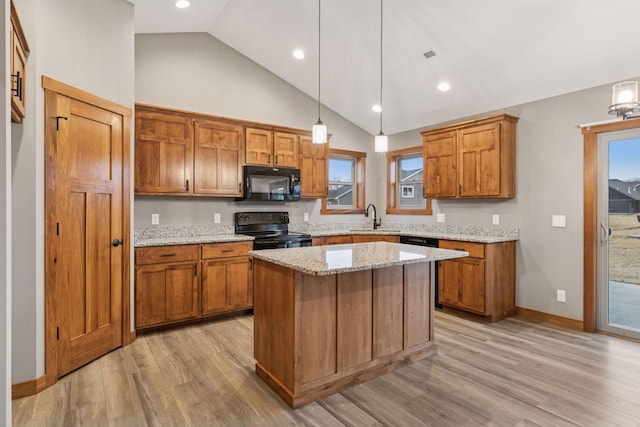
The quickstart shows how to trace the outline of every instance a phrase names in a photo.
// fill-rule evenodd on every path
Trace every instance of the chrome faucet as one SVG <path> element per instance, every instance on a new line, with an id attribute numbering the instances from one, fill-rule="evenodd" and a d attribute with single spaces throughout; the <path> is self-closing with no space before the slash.
<path id="1" fill-rule="evenodd" d="M 376 231 L 377 227 L 381 226 L 381 218 L 379 219 L 376 218 L 376 207 L 371 202 L 367 207 L 364 214 L 366 218 L 367 217 L 369 216 L 369 208 L 372 207 L 373 209 L 373 229 Z"/>

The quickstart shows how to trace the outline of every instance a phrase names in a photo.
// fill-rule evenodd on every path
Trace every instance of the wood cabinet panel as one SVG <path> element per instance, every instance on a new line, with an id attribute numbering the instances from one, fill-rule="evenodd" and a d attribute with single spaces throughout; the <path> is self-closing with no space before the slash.
<path id="1" fill-rule="evenodd" d="M 166 297 L 165 303 L 167 320 L 172 321 L 194 318 L 198 315 L 198 292 L 197 269 L 197 262 L 187 263 L 188 264 L 169 265 L 165 267 L 165 275 Z"/>
<path id="2" fill-rule="evenodd" d="M 135 190 L 137 194 L 154 193 L 184 195 L 190 193 L 189 184 L 193 159 L 191 127 L 191 121 L 187 118 L 179 116 L 141 110 L 136 110 L 135 143 Z"/>
<path id="3" fill-rule="evenodd" d="M 253 241 L 247 241 L 245 242 L 230 242 L 207 244 L 201 245 L 201 259 L 223 258 L 242 256 L 247 256 L 249 251 L 253 248 Z"/>
<path id="4" fill-rule="evenodd" d="M 380 242 L 388 242 L 399 243 L 400 239 L 399 236 L 385 235 L 352 235 L 352 243 Z"/>
<path id="5" fill-rule="evenodd" d="M 345 273 L 338 275 L 337 280 L 337 372 L 342 371 L 372 360 L 372 270 Z"/>
<path id="6" fill-rule="evenodd" d="M 223 195 L 228 196 L 242 196 L 243 135 L 242 127 L 222 122 L 198 120 L 194 124 L 194 144 L 195 148 L 194 167 L 194 185 L 193 190 L 195 194 Z"/>
<path id="7" fill-rule="evenodd" d="M 250 262 L 247 256 L 222 260 L 212 261 L 204 261 L 201 263 L 202 277 L 202 314 L 206 315 L 223 312 L 233 311 L 238 309 L 251 307 L 253 298 L 252 290 L 249 279 L 250 271 Z"/>
<path id="8" fill-rule="evenodd" d="M 424 138 L 424 181 L 423 186 L 425 198 L 442 198 L 455 197 L 457 194 L 457 177 L 456 173 L 457 157 L 457 141 L 456 132 L 448 132 L 443 134 L 431 135 Z"/>
<path id="9" fill-rule="evenodd" d="M 403 332 L 404 316 L 403 265 L 373 270 L 373 308 L 372 317 L 373 359 L 403 350 Z"/>
<path id="10" fill-rule="evenodd" d="M 22 28 L 16 11 L 13 2 L 10 3 L 10 19 L 11 29 L 9 33 L 11 85 L 11 121 L 18 123 L 22 123 L 26 115 L 26 66 L 29 49 L 25 35 Z"/>
<path id="11" fill-rule="evenodd" d="M 340 244 L 348 244 L 352 243 L 352 236 L 348 235 L 338 235 L 336 236 L 329 236 L 313 238 L 312 243 L 313 246 L 331 245 Z"/>
<path id="12" fill-rule="evenodd" d="M 425 264 L 408 264 L 404 266 L 405 322 L 405 329 L 404 344 L 406 349 L 418 345 L 423 344 L 431 340 L 432 334 L 431 314 L 434 306 L 432 301 L 431 286 L 425 286 L 425 283 L 431 283 L 431 268 L 425 268 Z"/>
<path id="13" fill-rule="evenodd" d="M 269 130 L 246 128 L 245 131 L 245 163 L 259 165 L 271 165 L 273 161 L 272 159 L 273 147 L 273 132 Z"/>
<path id="14" fill-rule="evenodd" d="M 515 198 L 515 139 L 517 118 L 509 115 L 503 114 L 421 132 L 423 139 L 424 169 L 424 196 L 433 198 Z"/>
<path id="15" fill-rule="evenodd" d="M 297 168 L 299 167 L 299 138 L 296 134 L 280 132 L 274 132 L 273 147 L 273 152 L 274 166 Z"/>
<path id="16" fill-rule="evenodd" d="M 188 261 L 194 261 L 198 259 L 198 247 L 195 245 L 178 245 L 174 246 L 161 246 L 137 248 L 135 250 L 135 264 L 138 265 L 164 263 Z"/>
<path id="17" fill-rule="evenodd" d="M 480 315 L 483 320 L 495 321 L 511 315 L 515 312 L 515 242 L 506 242 L 486 244 L 471 242 L 463 242 L 440 240 L 439 248 L 464 250 L 470 252 L 470 257 L 443 261 L 439 261 L 439 301 L 446 307 L 462 310 Z"/>
<path id="18" fill-rule="evenodd" d="M 306 198 L 319 198 L 326 197 L 328 192 L 328 182 L 327 178 L 328 172 L 329 144 L 313 144 L 310 136 L 305 135 L 300 137 L 300 159 L 301 181 L 301 197 Z"/>

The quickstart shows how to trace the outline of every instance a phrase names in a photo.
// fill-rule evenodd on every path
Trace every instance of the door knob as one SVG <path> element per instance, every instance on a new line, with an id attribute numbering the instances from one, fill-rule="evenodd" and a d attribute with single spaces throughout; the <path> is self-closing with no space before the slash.
<path id="1" fill-rule="evenodd" d="M 124 244 L 123 240 L 114 239 L 112 242 L 112 246 L 115 247 L 117 247 Z"/>

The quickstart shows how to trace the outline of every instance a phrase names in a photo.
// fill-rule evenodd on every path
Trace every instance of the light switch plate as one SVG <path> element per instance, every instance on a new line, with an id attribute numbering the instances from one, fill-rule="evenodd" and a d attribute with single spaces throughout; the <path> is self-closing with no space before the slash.
<path id="1" fill-rule="evenodd" d="M 305 213 L 307 212 L 303 213 L 303 220 L 306 222 L 310 221 L 309 220 L 309 213 Z"/>
<path id="2" fill-rule="evenodd" d="M 443 213 L 438 213 L 437 216 L 437 222 L 442 223 L 446 222 L 445 221 L 445 214 Z"/>
<path id="3" fill-rule="evenodd" d="M 557 302 L 561 302 L 564 303 L 566 302 L 566 294 L 565 290 L 557 290 Z"/>
<path id="4" fill-rule="evenodd" d="M 158 225 L 159 223 L 159 214 L 152 214 L 152 220 L 151 218 L 152 224 L 153 225 Z"/>
<path id="5" fill-rule="evenodd" d="M 564 215 L 552 215 L 552 227 L 566 227 L 566 216 Z"/>
<path id="6" fill-rule="evenodd" d="M 214 223 L 220 223 L 221 221 L 221 214 L 219 213 L 214 213 Z"/>
<path id="7" fill-rule="evenodd" d="M 497 214 L 493 214 L 493 219 L 492 217 L 493 225 L 499 225 L 499 215 Z"/>

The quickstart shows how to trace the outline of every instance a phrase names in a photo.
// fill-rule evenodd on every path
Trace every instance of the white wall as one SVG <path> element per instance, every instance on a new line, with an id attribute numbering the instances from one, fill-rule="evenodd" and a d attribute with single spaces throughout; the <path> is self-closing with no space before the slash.
<path id="1" fill-rule="evenodd" d="M 501 111 L 520 117 L 517 128 L 517 198 L 509 200 L 477 200 L 473 201 L 453 200 L 433 201 L 433 216 L 426 221 L 435 222 L 435 213 L 446 213 L 446 223 L 491 226 L 493 214 L 500 214 L 500 225 L 519 227 L 520 239 L 517 248 L 517 306 L 575 319 L 583 319 L 583 136 L 577 124 L 612 119 L 607 114 L 611 93 L 611 84 L 526 104 Z M 391 149 L 421 145 L 420 129 L 390 136 Z M 567 228 L 551 228 L 551 218 L 553 214 L 567 215 Z M 567 303 L 556 302 L 556 289 L 566 289 Z M 410 220 L 409 216 L 401 216 L 398 221 Z"/>
<path id="2" fill-rule="evenodd" d="M 75 87 L 132 108 L 134 101 L 134 10 L 132 4 L 124 0 L 86 0 L 81 2 L 72 0 L 16 0 L 16 4 L 31 50 L 27 65 L 27 119 L 24 124 L 12 126 L 14 191 L 13 210 L 13 262 L 15 290 L 13 294 L 13 383 L 34 379 L 44 374 L 44 92 L 41 86 L 41 76 L 45 75 Z"/>
<path id="3" fill-rule="evenodd" d="M 181 34 L 152 34 L 136 35 L 135 67 L 136 71 L 135 102 L 304 129 L 309 129 L 317 119 L 317 104 L 315 100 L 208 34 L 202 33 L 185 33 Z M 301 223 L 305 212 L 310 213 L 310 222 L 362 222 L 364 215 L 320 215 L 320 202 L 316 200 L 277 204 L 259 204 L 237 203 L 228 198 L 216 199 L 137 197 L 135 203 L 135 227 L 151 227 L 151 213 L 159 213 L 161 225 L 204 224 L 212 223 L 214 213 L 221 213 L 221 224 L 233 225 L 233 212 L 244 210 L 288 210 L 293 223 Z M 320 114 L 331 135 L 331 147 L 367 152 L 367 165 L 381 155 L 373 152 L 373 137 L 332 111 L 323 107 Z M 378 197 L 373 171 L 367 171 L 367 201 L 375 201 Z"/>
<path id="4" fill-rule="evenodd" d="M 12 311 L 11 302 L 12 285 L 11 276 L 11 157 L 11 146 L 10 113 L 9 104 L 10 100 L 9 91 L 10 68 L 8 60 L 9 56 L 9 39 L 3 35 L 2 40 L 0 67 L 3 71 L 4 78 L 0 83 L 0 92 L 5 100 L 0 107 L 0 114 L 3 118 L 0 122 L 0 134 L 5 136 L 0 139 L 3 143 L 0 152 L 0 350 L 0 418 L 0 424 L 8 426 L 12 423 L 11 390 L 11 315 Z M 9 0 L 3 0 L 0 15 L 0 34 L 8 35 L 9 19 Z"/>

